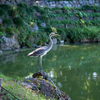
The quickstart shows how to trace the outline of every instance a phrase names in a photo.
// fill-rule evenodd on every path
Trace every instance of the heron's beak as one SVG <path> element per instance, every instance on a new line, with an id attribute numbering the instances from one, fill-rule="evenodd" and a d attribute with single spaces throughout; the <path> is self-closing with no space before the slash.
<path id="1" fill-rule="evenodd" d="M 59 36 L 61 35 L 55 34 L 55 36 Z"/>

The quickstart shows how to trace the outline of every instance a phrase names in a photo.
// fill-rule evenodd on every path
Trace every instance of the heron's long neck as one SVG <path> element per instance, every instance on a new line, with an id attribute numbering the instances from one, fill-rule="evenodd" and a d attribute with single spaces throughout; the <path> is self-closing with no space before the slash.
<path id="1" fill-rule="evenodd" d="M 52 42 L 51 35 L 49 38 L 50 42 L 48 47 L 48 51 L 51 49 L 53 45 L 53 40 Z"/>

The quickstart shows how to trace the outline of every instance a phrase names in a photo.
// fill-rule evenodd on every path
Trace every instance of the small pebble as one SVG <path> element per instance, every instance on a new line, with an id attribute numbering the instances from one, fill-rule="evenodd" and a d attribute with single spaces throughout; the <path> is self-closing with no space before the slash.
<path id="1" fill-rule="evenodd" d="M 2 53 L 1 49 L 0 52 L 1 53 Z"/>

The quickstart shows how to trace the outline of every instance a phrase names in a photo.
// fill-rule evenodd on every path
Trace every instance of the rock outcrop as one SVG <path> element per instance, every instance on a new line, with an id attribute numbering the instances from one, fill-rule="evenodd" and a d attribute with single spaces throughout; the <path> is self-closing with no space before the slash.
<path id="1" fill-rule="evenodd" d="M 9 38 L 4 36 L 0 37 L 2 38 L 3 44 L 1 41 L 0 46 L 0 47 L 2 51 L 9 50 L 18 50 L 20 46 L 17 39 L 16 40 L 15 36 L 9 37 Z"/>

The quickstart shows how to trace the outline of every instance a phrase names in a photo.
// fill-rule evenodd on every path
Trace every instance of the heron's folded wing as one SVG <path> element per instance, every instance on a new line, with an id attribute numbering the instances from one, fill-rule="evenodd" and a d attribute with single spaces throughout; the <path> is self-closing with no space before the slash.
<path id="1" fill-rule="evenodd" d="M 37 49 L 30 53 L 30 56 L 35 56 L 36 57 L 44 54 L 46 51 L 48 47 L 46 46 L 42 47 L 41 47 Z"/>

